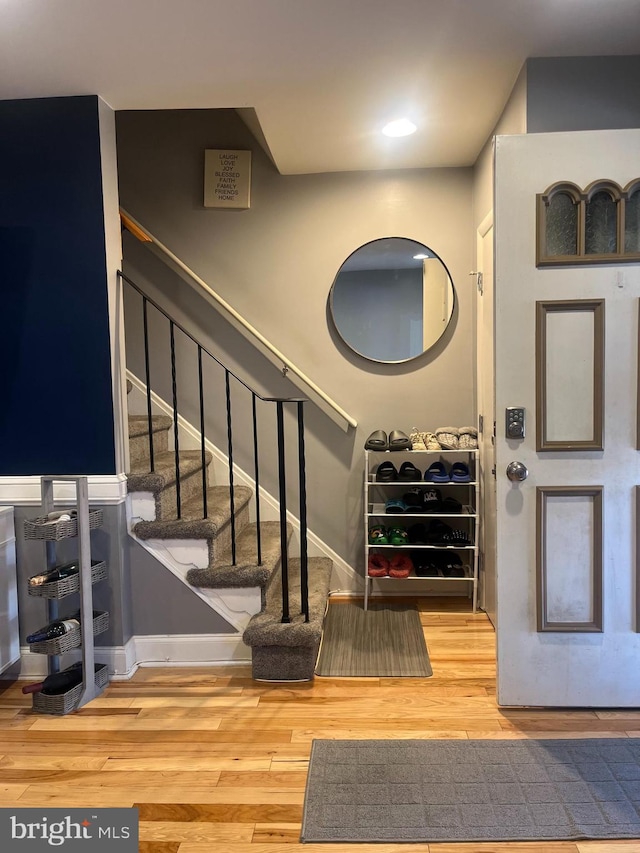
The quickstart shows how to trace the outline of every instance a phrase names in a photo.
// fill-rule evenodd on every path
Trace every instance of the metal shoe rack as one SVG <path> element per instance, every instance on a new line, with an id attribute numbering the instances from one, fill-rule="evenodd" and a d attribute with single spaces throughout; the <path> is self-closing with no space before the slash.
<path id="1" fill-rule="evenodd" d="M 364 574 L 365 588 L 364 609 L 367 610 L 374 580 L 384 586 L 406 584 L 409 591 L 411 581 L 420 581 L 422 587 L 441 588 L 444 594 L 456 594 L 451 592 L 461 585 L 465 586 L 472 603 L 472 611 L 476 612 L 478 604 L 478 591 L 480 500 L 478 474 L 478 449 L 443 450 L 434 451 L 365 451 L 364 478 L 364 511 L 365 559 Z M 408 578 L 401 579 L 372 577 L 368 575 L 369 553 L 382 553 L 388 556 L 397 551 L 421 551 L 459 554 L 464 564 L 464 577 L 424 576 L 419 578 L 413 570 Z M 433 544 L 377 545 L 369 543 L 369 528 L 379 522 L 407 526 L 416 522 L 429 522 L 435 519 L 446 520 L 449 524 L 465 528 L 469 535 L 469 544 L 444 546 Z M 449 465 L 456 461 L 463 461 L 469 466 L 470 482 L 429 482 L 422 479 L 415 481 L 388 480 L 378 481 L 376 475 L 379 464 L 388 460 L 399 466 L 408 461 L 414 464 L 421 472 L 433 462 L 439 460 Z M 463 507 L 459 513 L 443 512 L 431 513 L 387 514 L 385 510 L 386 499 L 400 496 L 411 488 L 437 488 L 446 494 L 456 495 Z"/>
<path id="2" fill-rule="evenodd" d="M 44 541 L 47 572 L 57 567 L 56 543 L 63 539 L 78 538 L 77 554 L 79 573 L 65 579 L 28 588 L 29 594 L 45 598 L 47 603 L 47 623 L 59 619 L 59 601 L 74 593 L 80 593 L 80 628 L 63 636 L 31 645 L 30 651 L 49 655 L 48 674 L 60 672 L 60 655 L 75 648 L 80 648 L 83 676 L 81 683 L 62 694 L 49 695 L 39 692 L 33 694 L 33 710 L 40 713 L 63 715 L 78 709 L 99 695 L 108 683 L 107 666 L 94 663 L 94 637 L 108 629 L 109 613 L 94 611 L 92 585 L 108 577 L 105 562 L 91 560 L 91 530 L 102 526 L 102 510 L 90 510 L 88 500 L 88 479 L 83 476 L 54 476 L 41 478 L 41 498 L 44 516 L 24 521 L 24 538 Z M 48 524 L 48 514 L 54 511 L 54 482 L 74 483 L 76 517 Z"/>

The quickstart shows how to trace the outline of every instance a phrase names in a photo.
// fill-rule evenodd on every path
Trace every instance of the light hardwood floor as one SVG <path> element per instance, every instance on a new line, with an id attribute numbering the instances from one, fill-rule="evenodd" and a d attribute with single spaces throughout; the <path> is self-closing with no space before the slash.
<path id="1" fill-rule="evenodd" d="M 640 841 L 453 844 L 299 845 L 299 836 L 309 752 L 312 738 L 491 738 L 640 736 L 640 711 L 500 710 L 495 703 L 494 631 L 485 615 L 468 612 L 458 600 L 418 600 L 434 673 L 430 679 L 394 678 L 342 679 L 318 678 L 311 684 L 258 684 L 251 680 L 249 667 L 193 668 L 140 668 L 130 681 L 111 684 L 102 696 L 77 713 L 61 718 L 31 714 L 29 697 L 22 696 L 20 683 L 0 682 L 0 806 L 138 806 L 140 818 L 140 853 L 292 853 L 296 850 L 313 853 L 429 853 L 640 853 Z"/>

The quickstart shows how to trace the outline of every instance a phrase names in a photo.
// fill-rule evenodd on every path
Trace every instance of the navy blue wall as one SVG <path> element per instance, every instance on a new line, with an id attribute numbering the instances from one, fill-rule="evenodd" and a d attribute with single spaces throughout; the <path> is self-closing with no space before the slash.
<path id="1" fill-rule="evenodd" d="M 97 96 L 0 101 L 0 475 L 114 474 L 115 464 L 104 228 Z"/>

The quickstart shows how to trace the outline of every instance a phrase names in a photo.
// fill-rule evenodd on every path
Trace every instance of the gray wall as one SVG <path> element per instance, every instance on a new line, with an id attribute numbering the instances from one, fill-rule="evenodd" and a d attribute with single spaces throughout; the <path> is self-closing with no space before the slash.
<path id="1" fill-rule="evenodd" d="M 527 61 L 527 133 L 545 132 L 634 128 L 640 127 L 640 55 L 632 56 L 563 57 L 559 58 L 532 58 Z"/>
<path id="2" fill-rule="evenodd" d="M 175 253 L 359 422 L 358 430 L 347 435 L 311 405 L 306 418 L 310 528 L 353 565 L 362 566 L 362 448 L 367 435 L 375 429 L 433 429 L 444 424 L 461 425 L 473 422 L 473 294 L 471 277 L 473 241 L 470 169 L 408 170 L 389 172 L 280 176 L 234 110 L 120 112 L 116 114 L 121 205 Z M 350 352 L 331 331 L 327 316 L 327 299 L 331 284 L 344 259 L 362 244 L 386 236 L 402 236 L 431 246 L 449 267 L 457 293 L 456 313 L 443 340 L 429 353 L 405 365 L 376 365 Z M 160 274 L 157 290 L 202 341 L 242 370 L 243 377 L 280 393 L 283 382 L 276 369 L 270 366 L 181 281 Z M 253 151 L 252 208 L 246 211 L 204 210 L 202 203 L 204 150 L 208 148 L 247 148 Z M 143 258 L 125 241 L 128 269 L 146 276 L 155 262 Z M 284 383 L 289 394 L 299 395 L 290 383 Z"/>

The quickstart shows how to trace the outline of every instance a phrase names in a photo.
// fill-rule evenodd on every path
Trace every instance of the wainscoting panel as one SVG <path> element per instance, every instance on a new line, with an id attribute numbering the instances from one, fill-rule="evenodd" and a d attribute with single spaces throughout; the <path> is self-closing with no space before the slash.
<path id="1" fill-rule="evenodd" d="M 556 487 L 550 486 L 537 488 L 537 552 L 536 556 L 537 628 L 538 632 L 602 632 L 603 626 L 603 486 Z"/>

